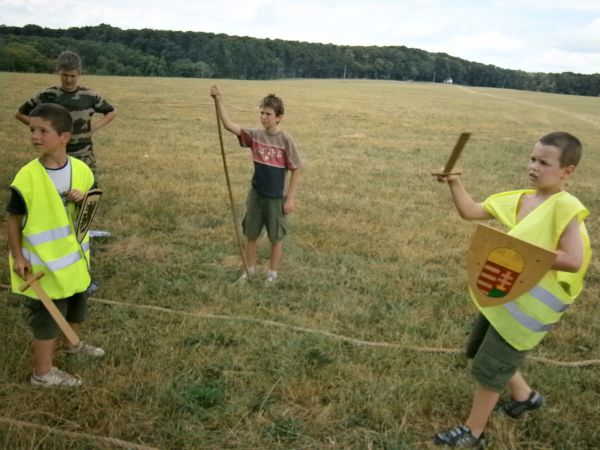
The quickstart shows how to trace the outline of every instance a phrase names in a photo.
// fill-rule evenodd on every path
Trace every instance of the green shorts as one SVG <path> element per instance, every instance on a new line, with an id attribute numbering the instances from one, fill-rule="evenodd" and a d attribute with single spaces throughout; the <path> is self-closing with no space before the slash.
<path id="1" fill-rule="evenodd" d="M 502 392 L 512 377 L 522 364 L 528 352 L 517 350 L 505 341 L 483 315 L 479 313 L 466 346 L 466 356 L 473 359 L 471 373 L 480 385 L 497 392 Z"/>
<path id="2" fill-rule="evenodd" d="M 26 310 L 26 321 L 32 332 L 35 339 L 44 340 L 56 339 L 60 333 L 60 329 L 43 304 L 40 300 L 26 298 L 21 301 Z M 65 299 L 53 300 L 56 306 L 69 323 L 79 324 L 85 321 L 87 314 L 87 296 L 83 293 L 79 293 Z"/>
<path id="3" fill-rule="evenodd" d="M 287 232 L 286 218 L 283 212 L 283 198 L 277 198 L 267 197 L 261 194 L 254 189 L 251 189 L 248 195 L 246 203 L 246 213 L 242 223 L 244 234 L 249 240 L 254 240 L 258 238 L 262 231 L 263 227 L 266 227 L 269 239 L 272 244 L 282 240 L 285 236 Z"/>

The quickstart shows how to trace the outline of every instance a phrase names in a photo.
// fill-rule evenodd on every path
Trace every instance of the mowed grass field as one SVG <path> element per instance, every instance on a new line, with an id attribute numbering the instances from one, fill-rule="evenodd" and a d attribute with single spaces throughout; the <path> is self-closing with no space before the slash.
<path id="1" fill-rule="evenodd" d="M 90 316 L 81 337 L 106 349 L 106 358 L 96 362 L 57 353 L 55 364 L 85 380 L 80 390 L 35 389 L 28 384 L 32 363 L 29 335 L 18 299 L 3 288 L 0 293 L 0 325 L 3 347 L 0 357 L 0 449 L 92 449 L 121 448 L 198 449 L 429 449 L 432 434 L 466 420 L 474 386 L 462 350 L 476 311 L 466 292 L 466 253 L 476 223 L 462 221 L 455 212 L 446 185 L 433 182 L 430 172 L 443 166 L 460 132 L 473 132 L 459 162 L 465 184 L 476 199 L 504 190 L 526 187 L 526 164 L 535 139 L 549 131 L 566 130 L 580 137 L 585 157 L 568 187 L 591 210 L 588 226 L 596 255 L 600 249 L 600 99 L 449 85 L 392 82 L 323 80 L 243 81 L 217 80 L 233 120 L 245 126 L 259 126 L 257 104 L 268 92 L 282 96 L 287 107 L 283 127 L 295 137 L 306 163 L 286 240 L 279 282 L 267 288 L 260 281 L 241 287 L 232 284 L 239 275 L 240 262 L 223 171 L 213 102 L 208 93 L 209 80 L 187 79 L 82 76 L 81 84 L 94 88 L 118 108 L 118 118 L 95 136 L 101 186 L 105 192 L 93 228 L 111 231 L 114 237 L 96 241 L 92 267 L 101 288 L 90 300 Z M 488 428 L 492 449 L 600 449 L 600 365 L 560 366 L 537 358 L 561 362 L 598 360 L 600 265 L 595 257 L 588 273 L 586 290 L 523 368 L 529 382 L 547 397 L 547 407 L 519 422 L 494 416 Z M 0 78 L 0 177 L 3 206 L 8 198 L 8 186 L 19 168 L 36 156 L 29 142 L 29 131 L 12 117 L 19 105 L 37 91 L 58 81 L 56 76 L 1 73 Z M 241 216 L 253 169 L 249 155 L 228 132 L 224 138 L 237 213 Z M 9 283 L 5 245 L 0 262 L 0 283 Z M 263 268 L 269 256 L 266 238 L 259 243 L 259 263 Z"/>

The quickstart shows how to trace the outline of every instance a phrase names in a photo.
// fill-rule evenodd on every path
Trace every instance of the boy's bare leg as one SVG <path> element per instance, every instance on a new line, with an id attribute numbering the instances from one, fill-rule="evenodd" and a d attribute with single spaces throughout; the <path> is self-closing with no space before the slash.
<path id="1" fill-rule="evenodd" d="M 500 393 L 491 390 L 479 385 L 476 389 L 470 414 L 466 422 L 466 424 L 470 429 L 473 436 L 478 437 L 481 435 L 494 408 L 500 397 Z"/>
<path id="2" fill-rule="evenodd" d="M 511 393 L 511 399 L 519 401 L 524 401 L 528 400 L 533 390 L 527 383 L 519 371 L 517 371 L 509 381 L 508 383 Z"/>
<path id="3" fill-rule="evenodd" d="M 48 373 L 53 368 L 53 353 L 56 339 L 43 340 L 39 339 L 34 339 L 32 343 L 34 358 L 34 374 L 37 376 L 42 376 Z"/>
<path id="4" fill-rule="evenodd" d="M 277 271 L 282 254 L 282 240 L 271 244 L 271 253 L 269 267 L 269 271 L 273 272 L 277 272 Z"/>
<path id="5" fill-rule="evenodd" d="M 258 239 L 251 240 L 249 238 L 246 243 L 245 251 L 246 255 L 246 263 L 248 268 L 256 267 L 256 259 L 257 247 Z"/>

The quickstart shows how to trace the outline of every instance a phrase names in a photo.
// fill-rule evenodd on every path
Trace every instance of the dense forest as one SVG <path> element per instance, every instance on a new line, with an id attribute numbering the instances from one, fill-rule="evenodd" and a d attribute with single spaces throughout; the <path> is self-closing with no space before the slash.
<path id="1" fill-rule="evenodd" d="M 312 78 L 355 78 L 441 82 L 454 82 L 462 85 L 495 87 L 592 96 L 600 96 L 600 74 L 586 75 L 569 72 L 561 73 L 531 73 L 468 61 L 442 53 L 433 53 L 403 46 L 348 46 L 232 36 L 212 33 L 151 30 L 153 29 L 125 30 L 104 24 L 95 26 L 53 29 L 32 25 L 17 27 L 0 25 L 0 71 L 37 72 L 51 72 L 55 70 L 55 57 L 66 48 L 75 51 L 81 55 L 86 73 L 107 75 L 197 77 L 247 79 Z"/>

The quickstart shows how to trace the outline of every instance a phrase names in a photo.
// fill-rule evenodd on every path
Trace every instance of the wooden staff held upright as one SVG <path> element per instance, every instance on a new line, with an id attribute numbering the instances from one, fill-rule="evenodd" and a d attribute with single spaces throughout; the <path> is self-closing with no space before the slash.
<path id="1" fill-rule="evenodd" d="M 222 134 L 221 121 L 218 110 L 217 99 L 213 97 L 215 104 L 215 108 L 218 132 L 220 146 L 224 170 L 229 197 L 236 238 L 245 273 L 248 278 L 250 275 L 248 269 L 246 258 L 239 231 L 237 224 L 237 216 L 232 191 L 228 170 Z"/>

